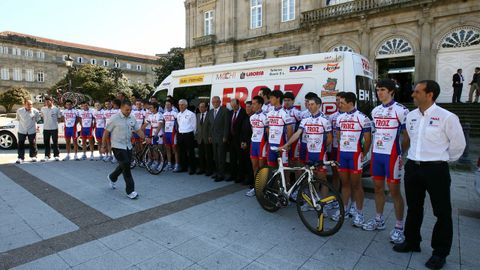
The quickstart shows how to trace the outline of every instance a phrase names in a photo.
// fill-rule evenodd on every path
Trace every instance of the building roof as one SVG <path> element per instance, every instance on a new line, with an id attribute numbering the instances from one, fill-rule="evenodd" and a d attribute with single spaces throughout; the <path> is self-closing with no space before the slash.
<path id="1" fill-rule="evenodd" d="M 40 37 L 35 36 L 26 34 L 9 31 L 0 32 L 0 36 L 8 37 L 11 36 L 15 36 L 34 39 L 38 42 L 73 48 L 95 51 L 113 54 L 132 57 L 141 58 L 151 60 L 156 60 L 160 57 L 154 56 L 141 54 L 122 51 L 104 48 L 93 46 L 75 43 L 57 40 Z"/>

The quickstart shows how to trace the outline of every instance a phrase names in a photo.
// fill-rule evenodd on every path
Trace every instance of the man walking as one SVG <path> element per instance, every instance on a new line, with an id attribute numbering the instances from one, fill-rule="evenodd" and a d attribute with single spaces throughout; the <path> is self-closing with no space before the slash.
<path id="1" fill-rule="evenodd" d="M 139 196 L 135 190 L 135 184 L 131 172 L 130 167 L 132 156 L 132 146 L 131 142 L 132 132 L 136 133 L 149 144 L 151 142 L 150 138 L 146 138 L 139 124 L 131 113 L 132 105 L 129 100 L 124 100 L 121 105 L 120 112 L 112 116 L 108 122 L 103 135 L 102 152 L 105 153 L 108 151 L 107 146 L 107 138 L 111 137 L 111 147 L 114 155 L 119 164 L 114 171 L 107 176 L 112 189 L 116 188 L 115 182 L 117 181 L 120 174 L 122 174 L 126 184 L 126 194 L 131 199 L 135 199 Z"/>
<path id="2" fill-rule="evenodd" d="M 232 99 L 230 103 L 232 110 L 230 113 L 230 130 L 229 134 L 230 162 L 230 176 L 226 181 L 235 181 L 236 183 L 243 182 L 244 175 L 245 169 L 244 161 L 241 157 L 241 131 L 242 123 L 246 117 L 245 111 L 241 108 L 237 99 Z"/>
<path id="3" fill-rule="evenodd" d="M 196 174 L 204 174 L 209 177 L 212 173 L 212 165 L 211 167 L 212 154 L 211 145 L 208 140 L 208 131 L 206 121 L 208 112 L 207 111 L 207 107 L 206 102 L 200 102 L 198 106 L 199 112 L 197 115 L 197 127 L 195 135 L 195 139 L 197 143 L 198 148 L 199 162 L 199 169 Z"/>
<path id="4" fill-rule="evenodd" d="M 19 108 L 16 113 L 16 118 L 19 122 L 18 131 L 18 158 L 16 162 L 18 164 L 24 163 L 25 145 L 25 141 L 28 137 L 29 147 L 29 155 L 32 162 L 36 162 L 37 151 L 36 138 L 36 133 L 37 123 L 40 119 L 40 114 L 38 110 L 33 107 L 33 102 L 30 100 L 25 100 L 23 108 Z"/>
<path id="5" fill-rule="evenodd" d="M 51 148 L 50 139 L 52 140 L 53 144 L 52 143 L 54 156 L 55 161 L 59 161 L 58 135 L 58 120 L 61 116 L 60 110 L 55 106 L 53 104 L 53 99 L 48 96 L 45 99 L 45 106 L 41 108 L 41 116 L 42 114 L 44 124 L 43 129 L 43 136 L 45 151 L 45 157 L 41 161 L 48 161 L 50 158 Z"/>
<path id="6" fill-rule="evenodd" d="M 458 72 L 454 74 L 452 80 L 453 82 L 452 87 L 453 85 L 453 90 L 452 103 L 461 103 L 461 97 L 463 86 L 464 78 L 462 74 L 462 69 L 458 69 L 457 71 Z"/>
<path id="7" fill-rule="evenodd" d="M 229 123 L 228 110 L 224 106 L 220 106 L 220 97 L 214 96 L 211 102 L 213 107 L 210 111 L 207 118 L 207 122 L 209 133 L 209 140 L 212 144 L 213 150 L 213 154 L 216 168 L 214 174 L 212 178 L 217 182 L 225 180 L 225 171 L 226 149 L 226 144 L 229 133 Z"/>
<path id="8" fill-rule="evenodd" d="M 433 229 L 431 244 L 433 251 L 432 255 L 425 265 L 431 269 L 439 269 L 443 267 L 450 252 L 452 243 L 453 231 L 450 192 L 451 180 L 448 163 L 459 159 L 465 148 L 465 138 L 458 117 L 454 114 L 436 105 L 435 101 L 440 93 L 440 86 L 434 80 L 425 80 L 417 83 L 412 95 L 415 104 L 418 108 L 409 113 L 406 118 L 406 124 L 407 136 L 404 136 L 404 144 L 408 150 L 404 179 L 406 199 L 408 208 L 405 226 L 405 241 L 392 247 L 396 252 L 420 252 L 420 243 L 422 239 L 420 232 L 424 213 L 424 202 L 426 193 L 428 191 L 434 214 L 437 220 Z"/>
<path id="9" fill-rule="evenodd" d="M 179 107 L 180 111 L 177 115 L 178 129 L 178 143 L 180 158 L 180 165 L 181 169 L 180 172 L 186 172 L 188 169 L 190 176 L 194 174 L 196 170 L 196 166 L 194 146 L 194 134 L 196 130 L 196 118 L 195 114 L 191 111 L 187 109 L 188 103 L 184 98 L 179 101 Z"/>
<path id="10" fill-rule="evenodd" d="M 473 95 L 475 95 L 475 103 L 478 103 L 478 101 L 480 94 L 480 67 L 476 67 L 475 70 L 472 81 L 471 80 L 470 87 L 468 103 L 469 102 L 471 103 L 473 99 Z"/>

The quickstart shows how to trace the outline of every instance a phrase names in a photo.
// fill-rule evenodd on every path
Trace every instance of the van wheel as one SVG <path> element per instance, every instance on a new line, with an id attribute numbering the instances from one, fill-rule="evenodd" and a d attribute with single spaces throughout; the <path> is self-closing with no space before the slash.
<path id="1" fill-rule="evenodd" d="M 11 132 L 5 131 L 1 131 L 0 134 L 0 149 L 2 149 L 6 150 L 15 148 L 17 145 L 17 141 L 15 137 Z"/>

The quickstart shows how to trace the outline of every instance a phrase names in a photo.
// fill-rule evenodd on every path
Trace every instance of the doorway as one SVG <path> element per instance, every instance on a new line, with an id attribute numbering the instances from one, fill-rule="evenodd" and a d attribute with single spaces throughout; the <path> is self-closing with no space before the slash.
<path id="1" fill-rule="evenodd" d="M 415 69 L 415 60 L 414 56 L 408 56 L 404 57 L 399 57 L 391 58 L 377 59 L 378 73 L 378 78 L 389 78 L 395 81 L 398 86 L 395 98 L 396 101 L 402 103 L 408 103 L 412 102 L 411 94 L 413 90 L 414 77 Z"/>

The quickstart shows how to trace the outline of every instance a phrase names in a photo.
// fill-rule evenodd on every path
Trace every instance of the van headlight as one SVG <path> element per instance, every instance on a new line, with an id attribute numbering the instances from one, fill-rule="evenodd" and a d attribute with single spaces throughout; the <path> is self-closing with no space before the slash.
<path id="1" fill-rule="evenodd" d="M 1 127 L 0 125 L 0 129 L 11 129 L 15 128 L 15 125 L 2 125 Z"/>

